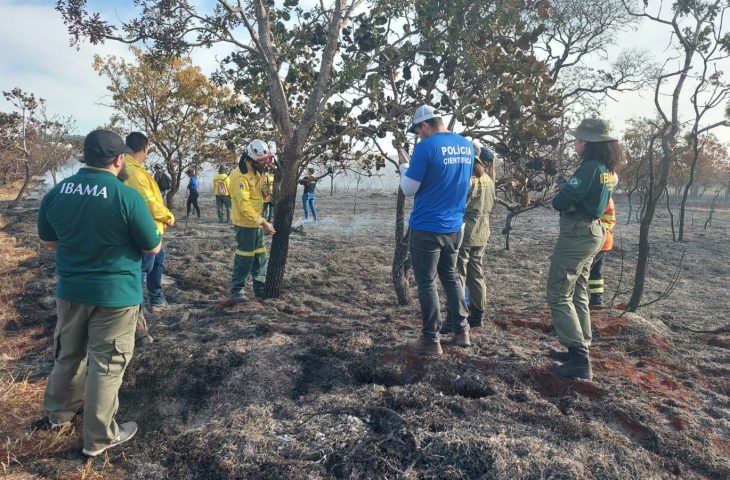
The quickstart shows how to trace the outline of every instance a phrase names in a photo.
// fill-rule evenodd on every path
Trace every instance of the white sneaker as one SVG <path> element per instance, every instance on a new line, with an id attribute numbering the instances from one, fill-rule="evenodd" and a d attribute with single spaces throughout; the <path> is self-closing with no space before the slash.
<path id="1" fill-rule="evenodd" d="M 71 425 L 73 423 L 70 421 L 59 423 L 54 423 L 49 421 L 51 430 L 61 430 Z"/>
<path id="2" fill-rule="evenodd" d="M 126 442 L 134 437 L 138 430 L 138 425 L 134 422 L 126 422 L 128 423 L 121 424 L 119 433 L 115 439 L 109 445 L 93 451 L 85 448 L 83 449 L 83 453 L 88 456 L 95 457 L 107 450 L 107 449 L 112 448 Z"/>

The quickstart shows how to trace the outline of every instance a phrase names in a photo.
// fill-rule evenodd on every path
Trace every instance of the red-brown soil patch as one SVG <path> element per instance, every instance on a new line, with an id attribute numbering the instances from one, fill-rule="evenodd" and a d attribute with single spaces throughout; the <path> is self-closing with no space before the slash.
<path id="1" fill-rule="evenodd" d="M 634 365 L 624 359 L 609 358 L 595 359 L 594 370 L 612 376 L 619 376 L 630 380 L 648 393 L 670 399 L 682 406 L 701 401 L 696 395 L 688 390 L 681 384 L 669 376 L 668 372 L 664 372 L 660 361 L 649 358 L 640 360 Z"/>
<path id="2" fill-rule="evenodd" d="M 602 336 L 616 336 L 625 333 L 628 329 L 628 320 L 624 318 L 610 317 L 606 317 L 599 315 L 593 315 L 591 319 L 593 333 Z"/>
<path id="3" fill-rule="evenodd" d="M 571 394 L 573 392 L 579 393 L 593 400 L 598 400 L 605 397 L 606 391 L 591 382 L 582 381 L 567 379 L 552 372 L 549 365 L 542 365 L 531 368 L 527 374 L 530 380 L 534 383 L 537 390 L 545 397 L 553 398 Z"/>

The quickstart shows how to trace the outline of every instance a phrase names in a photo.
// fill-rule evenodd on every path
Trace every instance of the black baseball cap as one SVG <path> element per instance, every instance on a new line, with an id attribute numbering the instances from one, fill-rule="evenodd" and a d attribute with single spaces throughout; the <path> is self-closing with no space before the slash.
<path id="1" fill-rule="evenodd" d="M 124 153 L 133 153 L 133 150 L 126 145 L 120 136 L 113 132 L 106 130 L 95 130 L 86 136 L 84 143 L 84 159 L 87 161 L 91 160 L 92 162 L 100 160 L 110 159 Z"/>

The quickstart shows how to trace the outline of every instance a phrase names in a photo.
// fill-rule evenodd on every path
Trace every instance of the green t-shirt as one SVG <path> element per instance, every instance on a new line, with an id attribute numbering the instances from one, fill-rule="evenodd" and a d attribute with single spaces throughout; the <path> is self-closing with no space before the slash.
<path id="1" fill-rule="evenodd" d="M 557 211 L 568 212 L 574 210 L 582 216 L 594 219 L 600 218 L 603 214 L 618 180 L 616 174 L 610 171 L 603 163 L 591 160 L 585 160 L 578 168 L 567 182 L 560 190 L 553 200 L 553 206 Z"/>
<path id="2" fill-rule="evenodd" d="M 81 168 L 78 173 L 64 180 L 47 193 L 42 201 L 38 215 L 38 230 L 41 240 L 58 242 L 56 252 L 57 296 L 67 301 L 112 308 L 124 307 L 141 304 L 143 300 L 141 277 L 142 250 L 151 250 L 161 241 L 157 228 L 141 195 L 132 188 L 123 184 L 109 171 L 91 168 Z"/>

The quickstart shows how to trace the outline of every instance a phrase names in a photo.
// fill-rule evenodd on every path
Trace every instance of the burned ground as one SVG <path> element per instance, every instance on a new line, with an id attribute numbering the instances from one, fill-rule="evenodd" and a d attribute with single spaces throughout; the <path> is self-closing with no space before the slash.
<path id="1" fill-rule="evenodd" d="M 714 226 L 704 232 L 701 209 L 685 243 L 673 244 L 664 216 L 657 220 L 650 277 L 645 296 L 649 301 L 664 290 L 685 251 L 680 281 L 670 298 L 619 318 L 620 310 L 595 312 L 594 383 L 566 381 L 550 373 L 546 351 L 559 345 L 550 332 L 544 289 L 549 254 L 557 232 L 557 217 L 546 209 L 519 216 L 510 251 L 505 251 L 499 232 L 504 212 L 495 212 L 486 269 L 488 277 L 489 322 L 473 333 L 474 348 L 445 347 L 445 357 L 428 361 L 409 355 L 402 344 L 420 333 L 418 304 L 398 308 L 389 282 L 395 197 L 384 193 L 347 193 L 319 199 L 321 221 L 293 234 L 285 288 L 281 298 L 232 307 L 225 303 L 234 249 L 232 227 L 216 223 L 211 201 L 202 201 L 203 220 L 182 221 L 165 236 L 168 259 L 166 294 L 173 307 L 151 330 L 159 342 L 136 351 L 120 393 L 120 420 L 135 419 L 142 430 L 134 441 L 86 464 L 80 453 L 80 417 L 71 431 L 58 434 L 31 429 L 42 416 L 42 388 L 52 362 L 50 339 L 53 325 L 53 261 L 48 252 L 35 252 L 32 214 L 5 222 L 4 239 L 31 248 L 26 257 L 2 271 L 3 277 L 26 275 L 10 306 L 18 314 L 6 318 L 2 360 L 7 391 L 26 392 L 26 406 L 0 421 L 0 458 L 9 476 L 36 478 L 228 479 L 241 478 L 543 478 L 590 479 L 664 478 L 729 478 L 730 472 L 730 331 L 724 307 L 729 274 L 728 211 L 716 212 Z M 610 298 L 625 267 L 617 304 L 626 300 L 635 261 L 638 226 L 623 226 L 605 270 Z M 0 396 L 8 406 L 13 398 Z"/>

